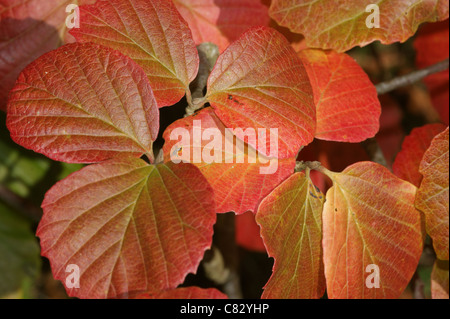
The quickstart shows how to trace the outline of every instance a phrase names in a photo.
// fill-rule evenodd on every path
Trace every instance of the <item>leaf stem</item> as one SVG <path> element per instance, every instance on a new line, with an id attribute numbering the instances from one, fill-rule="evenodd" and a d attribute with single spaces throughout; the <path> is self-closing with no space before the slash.
<path id="1" fill-rule="evenodd" d="M 295 172 L 300 172 L 304 170 L 306 170 L 309 175 L 309 170 L 315 170 L 321 172 L 321 173 L 327 175 L 334 183 L 334 176 L 336 173 L 329 170 L 323 166 L 320 162 L 316 161 L 298 161 L 300 162 L 296 162 L 295 168 Z"/>
<path id="2" fill-rule="evenodd" d="M 155 157 L 153 153 L 154 152 L 149 151 L 151 152 L 148 152 L 144 154 L 147 158 L 149 162 L 150 163 L 154 163 L 155 161 Z"/>

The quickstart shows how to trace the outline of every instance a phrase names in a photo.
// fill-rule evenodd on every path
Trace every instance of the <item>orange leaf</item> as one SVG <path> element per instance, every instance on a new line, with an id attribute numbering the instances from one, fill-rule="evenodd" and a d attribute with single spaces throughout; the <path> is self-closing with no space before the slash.
<path id="1" fill-rule="evenodd" d="M 433 299 L 449 299 L 449 261 L 443 261 L 436 259 L 431 275 L 431 293 Z"/>
<path id="2" fill-rule="evenodd" d="M 312 183 L 308 176 L 303 173 L 296 173 L 284 182 L 262 201 L 255 218 L 261 229 L 261 233 L 269 255 L 275 259 L 273 274 L 264 288 L 263 298 L 295 298 L 319 298 L 323 295 L 325 288 L 321 242 L 322 238 L 322 224 L 321 217 L 324 200 L 324 196 Z"/>
<path id="3" fill-rule="evenodd" d="M 323 215 L 323 245 L 327 293 L 330 298 L 398 298 L 408 284 L 416 269 L 423 248 L 420 213 L 414 207 L 416 187 L 396 177 L 381 165 L 370 162 L 360 162 L 350 166 L 341 173 L 327 173 L 333 181 L 333 187 L 328 190 Z"/>
<path id="4" fill-rule="evenodd" d="M 425 214 L 427 232 L 433 240 L 433 244 L 438 258 L 442 260 L 449 260 L 449 131 L 448 127 L 445 131 L 437 135 L 424 155 L 419 170 L 423 176 L 423 180 L 417 193 L 415 206 Z"/>
<path id="5" fill-rule="evenodd" d="M 377 90 L 361 67 L 348 54 L 309 49 L 300 51 L 299 56 L 303 61 L 312 85 L 316 110 L 317 124 L 315 137 L 324 140 L 346 142 L 360 142 L 374 136 L 379 131 L 379 120 L 381 112 L 381 106 L 377 96 Z"/>
<path id="6" fill-rule="evenodd" d="M 192 116 L 177 121 L 168 127 L 164 133 L 165 144 L 163 149 L 165 161 L 182 161 L 195 164 L 200 170 L 214 189 L 217 213 L 223 213 L 232 211 L 241 214 L 247 211 L 255 211 L 260 201 L 293 172 L 295 164 L 295 158 L 283 159 L 270 159 L 264 156 L 246 144 L 237 142 L 236 138 L 232 134 L 217 117 L 211 108 L 206 108 Z M 180 138 L 179 134 L 183 134 L 187 139 Z"/>

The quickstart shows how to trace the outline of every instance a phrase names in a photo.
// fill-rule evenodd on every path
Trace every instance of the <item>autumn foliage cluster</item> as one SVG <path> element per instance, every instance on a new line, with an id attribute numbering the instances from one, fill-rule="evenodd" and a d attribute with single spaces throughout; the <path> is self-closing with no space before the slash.
<path id="1" fill-rule="evenodd" d="M 379 133 L 382 109 L 377 89 L 365 71 L 346 51 L 378 41 L 386 44 L 404 42 L 416 34 L 420 24 L 428 22 L 415 39 L 417 69 L 448 59 L 448 1 L 387 1 L 379 4 L 380 27 L 367 27 L 366 1 L 337 1 L 239 0 L 116 0 L 79 1 L 79 26 L 68 30 L 66 26 L 68 0 L 2 0 L 0 8 L 0 64 L 0 107 L 7 112 L 6 124 L 12 139 L 18 144 L 59 162 L 89 164 L 50 187 L 42 204 L 43 214 L 37 230 L 42 255 L 49 259 L 54 277 L 65 284 L 68 295 L 83 298 L 226 298 L 216 289 L 178 288 L 189 273 L 196 273 L 205 251 L 211 247 L 217 214 L 233 212 L 238 216 L 250 212 L 258 224 L 256 238 L 274 261 L 273 271 L 261 298 L 321 298 L 326 293 L 328 298 L 399 298 L 414 275 L 423 251 L 425 238 L 430 237 L 437 259 L 430 279 L 433 298 L 448 297 L 449 183 L 448 70 L 424 78 L 441 121 L 414 128 L 405 139 L 392 167 L 371 161 L 359 161 L 336 173 L 325 163 L 305 161 L 302 150 L 315 140 L 360 144 Z M 209 72 L 203 97 L 192 98 L 193 84 L 201 66 L 197 45 L 208 41 L 217 45 L 219 57 Z M 195 112 L 170 124 L 163 132 L 160 128 L 160 109 L 170 107 L 184 98 Z M 204 154 L 211 141 L 195 138 L 213 128 L 221 145 L 218 162 L 193 161 L 194 153 Z M 266 129 L 277 142 L 274 147 L 268 138 L 263 143 L 249 138 L 241 128 Z M 79 287 L 67 285 L 67 266 L 76 265 L 80 271 Z M 271 158 L 277 160 L 277 168 L 272 174 L 260 174 Z M 188 140 L 171 139 L 180 127 L 191 134 Z M 244 151 L 238 154 L 228 150 L 238 141 L 245 141 Z M 161 149 L 154 147 L 159 135 L 166 141 Z M 232 128 L 235 135 L 231 137 L 225 133 Z M 181 161 L 174 163 L 174 153 Z"/>

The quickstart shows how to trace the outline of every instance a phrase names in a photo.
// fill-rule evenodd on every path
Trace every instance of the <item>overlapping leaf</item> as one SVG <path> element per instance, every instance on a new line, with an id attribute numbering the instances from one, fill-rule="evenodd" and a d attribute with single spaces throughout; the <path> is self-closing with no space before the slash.
<path id="1" fill-rule="evenodd" d="M 64 46 L 41 57 L 28 66 L 21 74 L 11 94 L 8 104 L 7 125 L 15 142 L 25 147 L 41 153 L 53 159 L 68 162 L 83 163 L 98 162 L 122 154 L 141 156 L 144 152 L 152 159 L 152 143 L 157 137 L 159 126 L 159 112 L 152 91 L 145 74 L 140 67 L 129 58 L 113 50 L 92 43 L 84 44 L 75 43 Z"/>
<path id="2" fill-rule="evenodd" d="M 394 163 L 392 167 L 394 174 L 403 179 L 413 184 L 417 187 L 419 187 L 423 177 L 419 170 L 420 164 L 425 153 L 434 137 L 445 129 L 445 126 L 441 124 L 430 124 L 422 127 L 413 129 L 410 134 L 404 139 L 401 150 L 397 155 Z"/>
<path id="3" fill-rule="evenodd" d="M 218 290 L 214 288 L 203 289 L 198 287 L 184 287 L 166 291 L 165 291 L 155 295 L 146 293 L 147 294 L 141 294 L 135 298 L 139 299 L 227 299 L 227 296 Z"/>
<path id="4" fill-rule="evenodd" d="M 253 128 L 256 132 L 259 128 L 279 130 L 277 138 L 279 146 L 276 150 L 271 149 L 270 154 L 282 158 L 295 157 L 301 147 L 310 143 L 314 137 L 315 125 L 315 110 L 311 87 L 303 64 L 285 38 L 279 33 L 273 29 L 264 27 L 250 29 L 227 49 L 219 58 L 208 80 L 208 89 L 207 98 L 218 116 L 228 128 Z M 264 154 L 269 156 L 270 142 L 268 138 L 266 143 L 248 143 Z M 244 139 L 244 134 L 236 134 L 238 138 Z"/>
<path id="5" fill-rule="evenodd" d="M 130 57 L 142 67 L 148 76 L 157 101 L 160 107 L 174 104 L 182 98 L 190 83 L 196 76 L 199 62 L 196 47 L 187 24 L 179 14 L 172 1 L 162 0 L 98 0 L 95 4 L 80 7 L 80 28 L 71 30 L 71 34 L 80 42 L 93 42 L 113 48 Z"/>
<path id="6" fill-rule="evenodd" d="M 174 0 L 175 5 L 183 17 L 188 23 L 193 35 L 194 41 L 198 44 L 205 42 L 214 42 L 219 48 L 220 52 L 224 51 L 229 44 L 236 40 L 248 29 L 255 26 L 269 26 L 269 21 L 268 8 L 262 4 L 260 0 Z"/>
<path id="7" fill-rule="evenodd" d="M 150 165 L 139 159 L 125 157 L 113 159 L 99 164 L 94 164 L 84 168 L 55 185 L 46 195 L 43 205 L 44 215 L 38 227 L 37 234 L 41 240 L 42 254 L 49 258 L 54 276 L 65 284 L 69 295 L 84 298 L 112 298 L 133 292 L 158 293 L 163 290 L 176 288 L 189 272 L 195 272 L 204 252 L 211 244 L 215 216 L 212 190 L 197 168 L 190 164 L 172 164 Z M 67 265 L 76 265 L 80 270 L 79 288 L 68 287 L 66 280 L 73 282 L 66 270 Z"/>
<path id="8" fill-rule="evenodd" d="M 193 163 L 198 167 L 214 189 L 217 212 L 222 213 L 233 211 L 239 214 L 249 211 L 256 211 L 257 206 L 262 199 L 272 191 L 275 187 L 292 173 L 295 165 L 295 158 L 280 160 L 266 157 L 242 142 L 238 142 L 231 131 L 227 129 L 209 107 L 191 116 L 177 121 L 167 128 L 163 136 L 165 140 L 164 151 L 164 157 L 166 161 L 181 161 Z"/>
<path id="9" fill-rule="evenodd" d="M 315 135 L 318 139 L 345 142 L 360 142 L 375 135 L 379 129 L 379 120 L 381 112 L 381 106 L 377 96 L 377 90 L 361 67 L 349 56 L 343 53 L 337 53 L 333 51 L 310 50 L 300 50 L 299 55 L 304 64 L 312 85 L 316 110 L 317 125 Z"/>
<path id="10" fill-rule="evenodd" d="M 420 214 L 414 207 L 416 187 L 398 178 L 380 165 L 370 162 L 360 162 L 347 168 L 341 173 L 328 173 L 334 184 L 327 192 L 323 215 L 323 248 L 328 298 L 398 298 L 406 287 L 415 271 L 422 252 L 422 236 Z"/>
<path id="11" fill-rule="evenodd" d="M 25 1 L 21 0 L 4 0 L 0 2 L 0 110 L 5 110 L 8 93 L 12 89 L 17 78 L 21 71 L 31 62 L 43 54 L 56 48 L 61 45 L 65 26 L 64 21 L 66 17 L 65 7 L 73 1 L 66 0 L 29 0 Z"/>
<path id="12" fill-rule="evenodd" d="M 447 19 L 449 14 L 449 6 L 447 0 L 438 0 L 424 1 L 418 0 L 406 1 L 402 0 L 382 1 L 372 3 L 362 0 L 339 1 L 325 0 L 312 1 L 302 0 L 273 0 L 269 12 L 272 18 L 281 25 L 287 27 L 293 32 L 303 34 L 306 39 L 308 47 L 314 47 L 326 49 L 333 49 L 340 52 L 346 51 L 356 46 L 363 46 L 377 40 L 387 44 L 400 41 L 404 42 L 415 33 L 419 25 L 424 22 L 432 22 Z M 374 17 L 375 11 L 373 4 L 377 5 L 379 16 L 379 27 L 370 27 L 375 22 Z"/>
<path id="13" fill-rule="evenodd" d="M 431 274 L 431 293 L 433 299 L 449 299 L 449 261 L 436 260 Z"/>
<path id="14" fill-rule="evenodd" d="M 325 290 L 325 283 L 322 254 L 322 220 L 321 220 L 324 197 L 320 190 L 315 188 L 308 176 L 303 173 L 296 173 L 284 182 L 262 201 L 255 218 L 261 229 L 261 233 L 268 252 L 275 260 L 272 276 L 264 288 L 263 298 L 320 298 Z"/>
<path id="15" fill-rule="evenodd" d="M 414 46 L 416 50 L 416 63 L 419 68 L 424 68 L 449 58 L 449 20 L 441 22 L 428 24 L 419 30 L 418 34 L 414 41 Z M 430 75 L 423 80 L 428 87 L 433 104 L 440 116 L 441 121 L 447 125 L 449 124 L 449 69 Z"/>
<path id="16" fill-rule="evenodd" d="M 445 131 L 437 135 L 433 140 L 429 148 L 424 155 L 419 170 L 423 177 L 423 179 L 417 194 L 415 206 L 425 214 L 427 232 L 433 240 L 433 244 L 438 258 L 442 260 L 449 260 L 449 161 L 449 131 L 448 127 Z"/>

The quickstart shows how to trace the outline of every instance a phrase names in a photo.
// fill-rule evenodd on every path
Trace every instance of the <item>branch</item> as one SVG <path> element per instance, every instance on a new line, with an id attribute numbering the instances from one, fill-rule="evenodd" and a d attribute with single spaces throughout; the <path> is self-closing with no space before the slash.
<path id="1" fill-rule="evenodd" d="M 406 86 L 414 83 L 424 78 L 429 75 L 445 70 L 449 68 L 449 59 L 440 62 L 423 69 L 415 71 L 406 75 L 397 77 L 389 81 L 379 83 L 375 86 L 377 91 L 378 95 L 381 95 L 392 91 L 400 87 Z M 386 159 L 376 139 L 374 138 L 370 138 L 361 143 L 361 144 L 372 161 L 382 165 L 386 167 L 387 163 Z"/>
<path id="2" fill-rule="evenodd" d="M 389 81 L 378 83 L 376 87 L 378 95 L 381 95 L 389 92 L 401 87 L 409 85 L 419 81 L 429 75 L 443 71 L 449 69 L 449 58 L 440 62 L 423 69 L 415 71 L 411 73 L 401 76 L 395 78 Z"/>
<path id="3" fill-rule="evenodd" d="M 205 271 L 206 277 L 222 287 L 223 292 L 231 299 L 241 299 L 243 295 L 241 288 L 240 278 L 239 274 L 238 247 L 235 240 L 236 236 L 235 231 L 235 215 L 232 211 L 226 214 L 217 214 L 217 221 L 214 227 L 213 245 L 211 250 L 205 252 L 205 256 L 202 263 Z"/>

